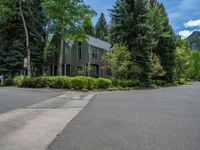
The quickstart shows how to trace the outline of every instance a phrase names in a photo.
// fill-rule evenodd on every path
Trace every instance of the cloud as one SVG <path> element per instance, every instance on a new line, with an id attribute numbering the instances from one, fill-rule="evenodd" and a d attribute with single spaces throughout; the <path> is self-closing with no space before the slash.
<path id="1" fill-rule="evenodd" d="M 181 31 L 177 34 L 179 35 L 183 38 L 181 39 L 185 39 L 191 35 L 194 31 L 186 30 L 182 30 L 184 31 Z"/>
<path id="2" fill-rule="evenodd" d="M 200 27 L 200 19 L 196 19 L 198 20 L 191 20 L 185 23 L 184 24 L 184 25 L 186 28 L 191 27 Z"/>

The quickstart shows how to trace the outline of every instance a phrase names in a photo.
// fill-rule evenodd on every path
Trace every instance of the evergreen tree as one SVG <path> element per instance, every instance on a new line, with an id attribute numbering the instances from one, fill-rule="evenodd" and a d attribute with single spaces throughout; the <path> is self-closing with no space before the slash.
<path id="1" fill-rule="evenodd" d="M 132 56 L 133 61 L 139 64 L 143 71 L 142 75 L 140 76 L 140 80 L 146 83 L 148 83 L 150 79 L 151 73 L 150 49 L 150 27 L 148 21 L 148 8 L 147 1 L 145 0 L 117 0 L 113 10 L 111 10 L 111 18 L 112 16 L 111 27 L 110 36 L 112 44 L 118 43 L 122 42 L 127 44 L 128 45 L 128 49 L 131 50 Z"/>
<path id="2" fill-rule="evenodd" d="M 27 57 L 26 40 L 26 34 L 25 34 L 23 22 L 21 18 L 21 14 L 16 10 L 20 9 L 18 1 L 13 0 L 5 3 L 1 3 L 1 7 L 7 8 L 9 10 L 15 9 L 16 11 L 12 13 L 8 11 L 5 18 L 5 12 L 0 15 L 2 21 L 0 24 L 0 41 L 2 41 L 0 48 L 1 57 L 0 58 L 0 70 L 2 70 L 2 73 L 7 73 L 15 75 L 23 70 L 23 59 Z M 41 5 L 40 6 L 41 0 L 35 0 L 34 2 L 30 1 L 26 1 L 20 4 L 22 8 L 29 36 L 29 48 L 31 51 L 31 55 L 32 59 L 31 62 L 33 74 L 37 75 L 38 74 L 42 74 L 43 59 L 44 39 L 45 34 L 44 29 L 44 14 L 43 16 Z"/>
<path id="3" fill-rule="evenodd" d="M 92 22 L 91 22 L 86 26 L 84 26 L 85 33 L 88 35 L 92 36 L 96 35 L 94 33 L 94 28 L 92 24 Z"/>
<path id="4" fill-rule="evenodd" d="M 161 64 L 166 72 L 166 73 L 165 77 L 167 82 L 173 82 L 174 76 L 174 70 L 176 65 L 175 61 L 176 51 L 176 44 L 175 35 L 171 26 L 169 23 L 169 20 L 167 14 L 163 5 L 164 4 L 160 4 L 160 7 L 162 11 L 163 17 L 163 22 L 164 20 L 163 27 L 163 33 L 168 33 L 168 35 L 166 36 L 161 36 L 159 39 L 159 41 L 156 49 L 157 54 L 160 56 Z"/>
<path id="5" fill-rule="evenodd" d="M 95 26 L 95 37 L 105 41 L 107 41 L 108 37 L 108 26 L 105 18 L 103 13 L 102 12 Z"/>

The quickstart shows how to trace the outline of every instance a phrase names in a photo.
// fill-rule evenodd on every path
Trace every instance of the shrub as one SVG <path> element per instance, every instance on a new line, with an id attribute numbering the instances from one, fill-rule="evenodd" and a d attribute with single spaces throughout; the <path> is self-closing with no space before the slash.
<path id="1" fill-rule="evenodd" d="M 79 76 L 72 78 L 71 83 L 71 88 L 72 88 L 76 90 L 80 90 L 89 88 L 88 87 L 88 82 L 87 77 Z"/>
<path id="2" fill-rule="evenodd" d="M 9 86 L 14 84 L 13 79 L 14 78 L 9 77 L 8 78 L 4 80 L 4 85 Z"/>
<path id="3" fill-rule="evenodd" d="M 27 77 L 23 76 L 18 76 L 14 78 L 13 81 L 15 85 L 22 86 L 22 84 L 23 80 Z"/>
<path id="4" fill-rule="evenodd" d="M 35 88 L 41 88 L 46 87 L 46 83 L 43 77 L 28 77 L 24 78 L 24 79 L 21 84 L 22 87 Z"/>
<path id="5" fill-rule="evenodd" d="M 154 84 L 157 85 L 162 86 L 166 84 L 166 81 L 162 80 L 154 80 Z"/>
<path id="6" fill-rule="evenodd" d="M 124 87 L 122 88 L 129 87 L 135 87 L 140 85 L 140 84 L 139 80 L 132 80 L 134 79 L 130 80 L 132 79 L 128 80 L 121 80 L 113 78 L 112 81 L 112 85 L 116 87 Z"/>
<path id="7" fill-rule="evenodd" d="M 108 89 L 111 85 L 112 87 L 112 81 L 109 79 L 102 78 L 98 78 L 97 81 L 97 88 L 100 89 Z"/>

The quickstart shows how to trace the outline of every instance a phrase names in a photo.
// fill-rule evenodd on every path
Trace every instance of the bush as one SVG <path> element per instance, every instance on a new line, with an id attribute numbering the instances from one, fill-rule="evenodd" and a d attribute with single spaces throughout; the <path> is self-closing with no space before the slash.
<path id="1" fill-rule="evenodd" d="M 14 78 L 13 81 L 15 85 L 21 86 L 23 81 L 26 77 L 24 76 L 18 76 Z"/>
<path id="2" fill-rule="evenodd" d="M 80 76 L 74 77 L 61 76 L 57 76 L 37 77 L 27 77 L 21 76 L 15 78 L 14 81 L 15 84 L 21 87 L 36 88 L 41 88 L 45 87 L 54 88 L 61 88 L 79 90 L 86 90 L 103 89 L 107 89 L 113 87 L 121 88 L 121 89 L 138 86 L 139 85 L 139 81 L 137 80 L 121 80 L 115 79 L 97 78 Z"/>
<path id="3" fill-rule="evenodd" d="M 34 88 L 41 88 L 46 87 L 46 83 L 43 77 L 25 77 L 23 81 L 21 83 L 21 87 Z"/>
<path id="4" fill-rule="evenodd" d="M 97 81 L 97 88 L 100 89 L 108 89 L 111 85 L 112 87 L 112 81 L 109 79 L 102 78 L 98 78 Z"/>
<path id="5" fill-rule="evenodd" d="M 8 78 L 4 80 L 4 85 L 6 86 L 10 86 L 14 84 L 13 79 L 14 78 L 9 77 Z"/>
<path id="6" fill-rule="evenodd" d="M 91 77 L 87 77 L 88 82 L 87 85 L 87 89 L 92 90 L 99 88 L 97 86 L 97 79 Z"/>
<path id="7" fill-rule="evenodd" d="M 71 88 L 75 89 L 76 90 L 80 90 L 89 88 L 88 87 L 88 82 L 87 77 L 79 76 L 75 77 L 71 80 Z"/>
<path id="8" fill-rule="evenodd" d="M 166 84 L 166 81 L 162 80 L 154 80 L 154 84 L 156 85 L 163 86 Z"/>
<path id="9" fill-rule="evenodd" d="M 129 87 L 136 87 L 140 85 L 140 84 L 139 80 L 132 80 L 134 79 L 130 80 L 121 80 L 113 78 L 112 81 L 112 85 L 116 87 L 124 87 L 122 88 Z"/>

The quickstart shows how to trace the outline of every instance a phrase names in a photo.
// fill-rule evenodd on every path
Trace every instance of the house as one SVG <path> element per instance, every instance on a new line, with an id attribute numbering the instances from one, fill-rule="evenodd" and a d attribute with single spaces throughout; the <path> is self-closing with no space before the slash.
<path id="1" fill-rule="evenodd" d="M 76 76 L 80 75 L 83 76 L 102 77 L 106 77 L 110 76 L 109 70 L 107 69 L 106 68 L 102 61 L 102 57 L 105 52 L 109 50 L 110 50 L 111 45 L 108 43 L 99 39 L 95 38 L 91 36 L 88 36 L 87 40 L 74 42 L 70 41 L 66 41 L 65 44 L 65 51 L 63 57 L 63 76 Z M 58 68 L 57 70 L 58 59 L 56 55 L 55 55 L 53 59 L 50 61 L 49 68 L 49 75 L 53 76 L 57 75 Z"/>

